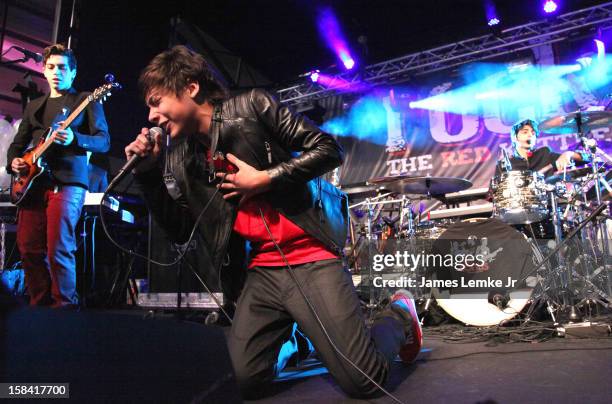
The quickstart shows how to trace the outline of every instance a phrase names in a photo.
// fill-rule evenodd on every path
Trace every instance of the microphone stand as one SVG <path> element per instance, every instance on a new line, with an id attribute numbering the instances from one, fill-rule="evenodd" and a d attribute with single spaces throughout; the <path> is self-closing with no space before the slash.
<path id="1" fill-rule="evenodd" d="M 27 57 L 22 57 L 22 58 L 14 60 L 4 61 L 0 62 L 0 66 L 13 65 L 11 64 L 24 63 L 31 59 Z"/>

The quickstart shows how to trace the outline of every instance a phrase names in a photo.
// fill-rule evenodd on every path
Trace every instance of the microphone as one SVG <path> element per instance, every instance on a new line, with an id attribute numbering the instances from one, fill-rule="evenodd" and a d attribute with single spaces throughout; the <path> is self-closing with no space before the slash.
<path id="1" fill-rule="evenodd" d="M 41 63 L 43 60 L 43 55 L 18 46 L 13 46 L 13 48 L 22 53 L 25 57 L 25 61 L 32 59 L 37 63 Z"/>
<path id="2" fill-rule="evenodd" d="M 110 183 L 107 189 L 110 189 L 124 177 L 128 173 L 140 163 L 144 159 L 140 155 L 134 154 L 130 158 L 122 167 L 117 174 Z M 150 144 L 153 144 L 154 140 L 154 135 L 159 134 L 163 136 L 164 132 L 162 128 L 158 127 L 154 127 L 149 130 L 147 137 Z"/>

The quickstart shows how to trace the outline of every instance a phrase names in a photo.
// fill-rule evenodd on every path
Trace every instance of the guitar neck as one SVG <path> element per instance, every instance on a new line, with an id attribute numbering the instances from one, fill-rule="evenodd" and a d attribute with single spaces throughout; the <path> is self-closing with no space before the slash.
<path id="1" fill-rule="evenodd" d="M 90 101 L 88 97 L 83 100 L 73 112 L 67 117 L 59 127 L 58 130 L 63 130 L 69 127 L 71 124 L 80 114 L 87 106 Z M 38 147 L 36 151 L 37 157 L 42 156 L 46 151 L 53 143 L 53 138 L 50 137 L 43 143 Z"/>

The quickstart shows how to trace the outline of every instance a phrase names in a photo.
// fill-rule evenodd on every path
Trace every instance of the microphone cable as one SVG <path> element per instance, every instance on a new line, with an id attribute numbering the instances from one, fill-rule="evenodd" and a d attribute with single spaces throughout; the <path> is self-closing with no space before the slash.
<path id="1" fill-rule="evenodd" d="M 262 209 L 259 207 L 259 212 L 267 232 L 270 238 L 285 264 L 292 279 L 298 288 L 299 291 L 313 315 L 321 330 L 324 334 L 327 340 L 335 352 L 385 394 L 397 403 L 404 404 L 404 403 L 384 388 L 350 359 L 342 353 L 333 341 L 326 328 L 309 298 L 308 298 L 292 268 L 282 250 L 274 238 L 263 213 Z"/>
<path id="2" fill-rule="evenodd" d="M 178 255 L 174 261 L 167 263 L 160 262 L 130 249 L 126 248 L 121 245 L 110 235 L 104 215 L 103 203 L 111 189 L 119 182 L 117 181 L 112 181 L 103 194 L 99 206 L 99 212 L 100 220 L 104 233 L 114 246 L 123 252 L 151 263 L 163 267 L 170 267 L 175 265 L 182 261 L 187 253 L 188 248 L 181 249 L 177 248 Z M 220 192 L 220 188 L 216 187 L 215 191 L 202 209 L 195 221 L 187 240 L 183 245 L 189 246 L 204 215 L 209 208 L 216 195 Z M 224 309 L 218 300 L 210 290 L 201 277 L 190 267 L 192 271 L 199 281 L 204 287 L 228 320 L 232 323 L 232 319 Z M 227 173 L 224 173 L 221 182 L 225 180 Z"/>

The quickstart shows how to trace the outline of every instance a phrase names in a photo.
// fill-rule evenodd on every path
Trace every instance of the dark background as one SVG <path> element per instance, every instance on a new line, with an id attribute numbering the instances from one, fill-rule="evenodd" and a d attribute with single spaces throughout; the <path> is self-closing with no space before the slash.
<path id="1" fill-rule="evenodd" d="M 355 0 L 323 1 L 292 0 L 286 1 L 240 1 L 236 0 L 176 1 L 169 2 L 104 0 L 77 2 L 78 24 L 74 33 L 74 47 L 79 59 L 79 74 L 76 85 L 82 89 L 92 88 L 98 85 L 106 72 L 113 72 L 125 88 L 105 106 L 113 140 L 112 155 L 121 156 L 123 148 L 147 122 L 147 113 L 136 85 L 139 72 L 152 57 L 167 47 L 173 35 L 170 19 L 178 16 L 185 22 L 194 25 L 214 38 L 229 51 L 238 56 L 268 79 L 262 81 L 271 89 L 287 86 L 298 80 L 297 76 L 314 68 L 324 69 L 337 63 L 335 56 L 327 47 L 319 35 L 316 22 L 317 11 L 320 7 L 331 6 L 337 16 L 350 48 L 358 54 L 358 64 L 367 65 L 488 33 L 491 29 L 486 25 L 482 0 L 400 1 Z M 497 0 L 496 4 L 502 23 L 499 29 L 544 19 L 539 0 Z M 589 0 L 561 0 L 559 14 L 604 2 Z M 367 35 L 367 50 L 356 41 L 360 35 Z"/>

